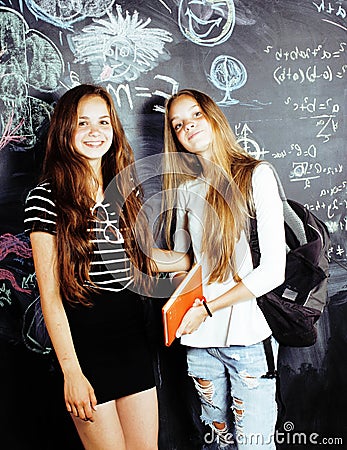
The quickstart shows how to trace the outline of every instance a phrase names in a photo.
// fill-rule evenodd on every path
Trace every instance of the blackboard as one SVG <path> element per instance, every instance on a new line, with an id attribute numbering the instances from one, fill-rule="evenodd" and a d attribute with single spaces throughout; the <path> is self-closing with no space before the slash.
<path id="1" fill-rule="evenodd" d="M 342 363 L 341 351 L 346 351 L 346 281 L 347 182 L 345 162 L 347 135 L 346 124 L 347 32 L 347 2 L 340 0 L 200 0 L 136 0 L 121 1 L 111 0 L 67 2 L 36 0 L 7 0 L 0 3 L 0 235 L 17 237 L 22 231 L 23 203 L 26 191 L 35 183 L 42 159 L 45 132 L 55 101 L 69 88 L 85 81 L 104 85 L 113 95 L 123 124 L 138 160 L 162 152 L 163 105 L 166 98 L 180 88 L 191 87 L 207 92 L 222 108 L 231 123 L 239 141 L 253 156 L 272 162 L 279 172 L 288 197 L 299 200 L 325 222 L 331 234 L 332 244 L 329 252 L 332 259 L 329 286 L 330 303 L 319 324 L 319 339 L 314 347 L 306 349 L 283 349 L 280 359 L 282 390 L 287 412 L 285 419 L 300 428 L 338 438 L 346 431 L 346 425 L 334 415 L 328 421 L 326 409 L 329 405 L 336 411 L 343 402 L 340 392 L 346 392 L 346 363 Z M 151 167 L 144 163 L 142 177 L 148 199 L 160 189 L 158 178 L 152 178 Z M 7 289 L 8 274 L 1 271 L 0 290 L 7 300 L 0 303 L 6 306 L 11 300 L 11 290 Z M 305 393 L 301 413 L 297 411 L 296 396 Z M 2 261 L 8 253 L 8 247 L 0 252 Z M 176 438 L 167 439 L 165 450 Z M 329 403 L 333 395 L 338 404 Z"/>

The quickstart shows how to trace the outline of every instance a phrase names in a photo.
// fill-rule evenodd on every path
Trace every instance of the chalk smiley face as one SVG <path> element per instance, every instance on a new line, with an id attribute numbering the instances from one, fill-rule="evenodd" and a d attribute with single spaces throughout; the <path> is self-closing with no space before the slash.
<path id="1" fill-rule="evenodd" d="M 197 44 L 205 46 L 214 46 L 226 41 L 230 36 L 233 30 L 235 23 L 235 10 L 233 0 L 181 0 L 178 12 L 178 23 L 182 32 L 188 39 Z"/>

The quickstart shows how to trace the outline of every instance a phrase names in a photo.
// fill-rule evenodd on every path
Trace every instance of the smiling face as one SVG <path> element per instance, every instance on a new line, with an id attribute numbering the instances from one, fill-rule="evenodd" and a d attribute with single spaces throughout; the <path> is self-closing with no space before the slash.
<path id="1" fill-rule="evenodd" d="M 182 33 L 186 38 L 200 45 L 210 46 L 214 46 L 226 41 L 230 36 L 235 25 L 235 9 L 233 0 L 182 0 L 179 2 L 178 19 L 178 23 Z"/>
<path id="2" fill-rule="evenodd" d="M 192 97 L 188 95 L 181 95 L 172 101 L 169 112 L 169 121 L 176 136 L 181 145 L 189 152 L 203 157 L 210 160 L 212 156 L 212 130 L 211 126 L 198 102 Z"/>
<path id="3" fill-rule="evenodd" d="M 92 166 L 101 162 L 101 159 L 111 147 L 113 136 L 113 129 L 107 103 L 104 99 L 98 96 L 93 95 L 82 97 L 78 104 L 77 113 L 77 123 L 73 135 L 73 144 L 77 151 L 88 159 Z"/>

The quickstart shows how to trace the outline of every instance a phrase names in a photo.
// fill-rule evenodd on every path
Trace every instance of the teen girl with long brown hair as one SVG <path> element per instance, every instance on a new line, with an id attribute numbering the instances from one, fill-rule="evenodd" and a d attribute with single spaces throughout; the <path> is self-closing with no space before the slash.
<path id="1" fill-rule="evenodd" d="M 188 269 L 189 258 L 151 248 L 151 240 L 146 222 L 141 210 L 141 192 L 136 178 L 133 153 L 118 117 L 111 96 L 101 87 L 86 84 L 72 88 L 61 97 L 54 110 L 49 129 L 41 182 L 29 194 L 26 202 L 25 219 L 26 229 L 30 236 L 44 319 L 63 374 L 65 403 L 86 449 L 101 450 L 153 450 L 157 448 L 158 421 L 157 400 L 150 353 L 146 338 L 141 293 L 148 294 L 156 271 Z"/>
<path id="2" fill-rule="evenodd" d="M 169 247 L 174 230 L 174 249 L 178 251 L 192 250 L 195 261 L 202 264 L 206 305 L 197 300 L 184 317 L 177 333 L 187 351 L 188 373 L 193 379 L 201 401 L 201 419 L 211 427 L 211 435 L 224 447 L 235 441 L 240 450 L 275 449 L 274 435 L 277 413 L 275 397 L 275 379 L 267 377 L 267 364 L 263 342 L 270 339 L 274 355 L 277 355 L 277 345 L 271 337 L 271 331 L 256 301 L 257 297 L 271 290 L 283 282 L 285 267 L 285 245 L 283 211 L 275 177 L 271 169 L 248 155 L 237 143 L 228 121 L 219 107 L 208 95 L 193 89 L 184 89 L 167 100 L 165 118 L 164 187 L 164 205 L 166 213 L 166 236 Z M 248 240 L 248 224 L 251 215 L 256 215 L 261 256 L 260 265 L 254 270 Z M 177 214 L 173 218 L 174 207 Z"/>

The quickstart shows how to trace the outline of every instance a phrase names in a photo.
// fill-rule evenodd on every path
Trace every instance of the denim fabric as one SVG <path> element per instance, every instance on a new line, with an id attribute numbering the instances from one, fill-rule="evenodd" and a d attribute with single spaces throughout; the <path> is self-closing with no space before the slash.
<path id="1" fill-rule="evenodd" d="M 197 348 L 187 347 L 188 374 L 193 377 L 194 383 L 200 397 L 202 410 L 201 418 L 203 422 L 211 426 L 211 434 L 205 436 L 205 444 L 214 441 L 218 441 L 221 447 L 236 448 L 240 450 L 271 450 L 275 449 L 274 435 L 277 416 L 277 406 L 275 397 L 276 389 L 276 378 L 263 378 L 267 371 L 267 363 L 262 342 L 248 346 L 239 346 L 204 348 Z M 214 427 L 213 422 L 226 423 L 226 428 L 221 433 Z M 272 345 L 275 361 L 277 361 L 278 343 L 272 338 Z M 205 385 L 211 382 L 207 387 L 202 388 L 198 380 L 205 380 Z M 234 440 L 235 446 L 231 445 Z"/>

